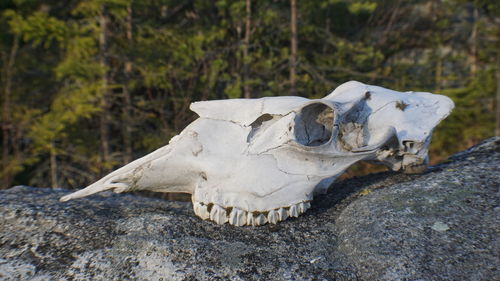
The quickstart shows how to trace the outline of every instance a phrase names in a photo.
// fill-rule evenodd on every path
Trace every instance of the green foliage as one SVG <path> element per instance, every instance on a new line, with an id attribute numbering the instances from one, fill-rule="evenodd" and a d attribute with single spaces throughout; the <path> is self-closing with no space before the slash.
<path id="1" fill-rule="evenodd" d="M 25 18 L 20 15 L 13 10 L 5 10 L 2 15 L 8 19 L 9 28 L 12 33 L 22 35 L 24 40 L 31 42 L 32 45 L 37 46 L 43 42 L 45 48 L 48 48 L 53 42 L 61 42 L 64 40 L 66 33 L 66 27 L 64 22 L 50 16 L 46 13 L 41 11 L 37 11 Z"/>
<path id="2" fill-rule="evenodd" d="M 357 2 L 349 3 L 348 9 L 351 14 L 370 13 L 371 13 L 376 9 L 377 5 L 377 3 L 375 2 L 368 1 L 366 2 Z"/>
<path id="3" fill-rule="evenodd" d="M 496 78 L 494 69 L 489 69 L 480 72 L 467 83 L 465 87 L 453 89 L 443 90 L 442 93 L 450 97 L 454 100 L 456 108 L 452 114 L 448 117 L 447 121 L 440 125 L 438 132 L 434 137 L 432 145 L 432 152 L 438 157 L 442 158 L 454 152 L 457 140 L 461 140 L 464 142 L 463 146 L 470 146 L 484 139 L 492 136 L 495 129 L 495 104 Z"/>
<path id="4" fill-rule="evenodd" d="M 11 184 L 28 183 L 45 186 L 55 170 L 58 184 L 69 187 L 81 187 L 126 160 L 125 150 L 133 149 L 133 158 L 143 155 L 164 144 L 197 116 L 189 111 L 189 103 L 199 100 L 243 97 L 245 89 L 249 89 L 253 97 L 288 95 L 290 91 L 290 2 L 284 1 L 251 0 L 250 35 L 246 46 L 246 0 L 189 1 L 169 0 L 73 0 L 63 6 L 47 0 L 32 1 L 8 0 L 0 3 L 0 53 L 2 104 L 2 136 L 8 136 L 8 145 L 4 149 L 8 156 L 2 160 L 0 176 L 12 177 Z M 431 158 L 440 159 L 494 134 L 498 67 L 498 23 L 495 19 L 500 13 L 498 1 L 478 0 L 400 1 L 323 0 L 319 1 L 298 1 L 298 43 L 296 88 L 299 95 L 311 98 L 321 98 L 344 81 L 357 80 L 400 90 L 417 90 L 446 94 L 456 102 L 456 109 L 448 119 L 439 126 L 434 135 Z M 103 141 L 107 142 L 110 150 L 108 160 L 103 160 Z M 356 168 L 359 173 L 367 168 Z M 106 129 L 111 137 L 105 138 Z"/>

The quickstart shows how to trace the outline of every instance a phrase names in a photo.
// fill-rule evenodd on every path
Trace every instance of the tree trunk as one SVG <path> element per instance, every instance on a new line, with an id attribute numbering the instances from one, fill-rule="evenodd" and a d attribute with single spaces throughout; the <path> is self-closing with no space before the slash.
<path id="1" fill-rule="evenodd" d="M 51 183 L 51 187 L 54 188 L 58 187 L 57 168 L 57 163 L 56 154 L 55 150 L 54 143 L 51 143 L 50 156 L 50 173 Z"/>
<path id="2" fill-rule="evenodd" d="M 442 82 L 442 59 L 441 54 L 437 55 L 439 56 L 436 63 L 435 78 L 435 87 L 437 91 L 439 91 L 441 90 Z"/>
<path id="3" fill-rule="evenodd" d="M 296 0 L 290 0 L 291 9 L 291 13 L 290 26 L 291 30 L 290 49 L 291 48 L 289 62 L 290 60 L 290 73 L 289 77 L 290 83 L 290 95 L 297 95 L 296 86 L 296 75 L 297 53 L 297 46 L 298 42 L 297 37 L 297 5 Z"/>
<path id="4" fill-rule="evenodd" d="M 131 78 L 132 67 L 132 63 L 129 58 L 129 54 L 127 54 L 127 58 L 124 67 L 124 76 L 125 80 L 123 86 L 123 96 L 125 104 L 123 108 L 123 127 L 124 153 L 123 159 L 124 165 L 132 161 L 132 148 L 131 133 L 132 129 L 131 124 L 131 99 L 128 82 Z M 132 46 L 132 8 L 130 4 L 127 9 L 126 32 L 126 37 L 129 48 Z"/>
<path id="5" fill-rule="evenodd" d="M 13 70 L 20 40 L 19 35 L 16 34 L 13 41 L 10 52 L 6 58 L 7 63 L 3 72 L 3 85 L 4 83 L 2 114 L 2 168 L 3 176 L 1 189 L 9 188 L 12 181 L 12 172 L 9 163 L 9 137 L 11 133 L 12 125 L 11 110 L 10 112 L 11 104 L 12 80 L 13 74 Z"/>
<path id="6" fill-rule="evenodd" d="M 500 136 L 500 67 L 498 66 L 497 65 L 496 76 L 496 80 L 497 84 L 496 91 L 496 105 L 495 109 L 496 117 L 496 121 L 495 134 L 496 136 Z"/>
<path id="7" fill-rule="evenodd" d="M 251 98 L 251 94 L 250 87 L 248 84 L 249 76 L 249 56 L 248 58 L 251 32 L 251 0 L 246 0 L 246 9 L 245 30 L 245 34 L 243 48 L 243 73 L 244 95 L 245 98 Z"/>
<path id="8" fill-rule="evenodd" d="M 470 39 L 471 49 L 471 53 L 469 57 L 470 67 L 470 73 L 473 77 L 476 74 L 478 66 L 477 65 L 477 43 L 478 23 L 479 13 L 477 7 L 474 7 L 473 12 L 473 26 Z"/>
<path id="9" fill-rule="evenodd" d="M 110 123 L 109 108 L 110 110 L 108 88 L 109 84 L 107 54 L 106 56 L 107 46 L 107 21 L 106 8 L 102 4 L 99 19 L 100 28 L 99 45 L 100 64 L 103 70 L 102 79 L 101 91 L 102 91 L 101 103 L 100 126 L 101 157 L 102 164 L 101 165 L 101 173 L 105 173 L 106 171 L 105 165 L 109 162 L 110 158 L 109 141 L 109 125 Z"/>

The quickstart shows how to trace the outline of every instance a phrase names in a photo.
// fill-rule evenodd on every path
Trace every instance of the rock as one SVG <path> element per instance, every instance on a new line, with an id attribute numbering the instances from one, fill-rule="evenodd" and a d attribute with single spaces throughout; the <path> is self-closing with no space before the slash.
<path id="1" fill-rule="evenodd" d="M 493 280 L 498 278 L 498 205 L 500 137 L 495 137 L 459 154 L 419 175 L 409 175 L 387 172 L 347 180 L 334 184 L 327 195 L 317 197 L 304 215 L 277 224 L 258 227 L 237 227 L 202 221 L 194 215 L 190 203 L 172 202 L 127 194 L 123 195 L 107 193 L 64 203 L 58 202 L 58 198 L 70 191 L 59 189 L 50 189 L 19 186 L 0 192 L 0 280 L 7 280 L 131 280 L 399 280 Z"/>

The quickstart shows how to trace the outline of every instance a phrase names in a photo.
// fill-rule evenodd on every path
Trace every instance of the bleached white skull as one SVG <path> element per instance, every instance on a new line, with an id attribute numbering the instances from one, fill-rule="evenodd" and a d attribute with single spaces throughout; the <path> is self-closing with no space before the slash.
<path id="1" fill-rule="evenodd" d="M 120 192 L 138 190 L 191 193 L 195 213 L 203 219 L 209 219 L 220 224 L 228 222 L 234 225 L 261 225 L 267 223 L 276 223 L 289 217 L 296 217 L 308 209 L 314 194 L 324 192 L 335 178 L 356 162 L 366 160 L 381 163 L 396 171 L 421 172 L 427 165 L 427 152 L 433 128 L 448 115 L 454 106 L 448 97 L 420 92 L 400 92 L 352 81 L 340 86 L 325 98 L 312 100 L 300 97 L 269 97 L 257 99 L 238 99 L 196 102 L 190 108 L 200 116 L 171 140 L 169 144 L 113 172 L 86 188 L 61 198 L 62 202 L 106 190 Z"/>

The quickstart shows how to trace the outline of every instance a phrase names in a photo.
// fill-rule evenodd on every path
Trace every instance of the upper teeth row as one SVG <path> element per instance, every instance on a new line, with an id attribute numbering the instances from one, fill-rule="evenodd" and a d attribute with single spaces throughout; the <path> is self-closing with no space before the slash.
<path id="1" fill-rule="evenodd" d="M 275 224 L 280 221 L 282 221 L 289 217 L 297 217 L 311 207 L 310 202 L 303 202 L 286 207 L 260 212 L 248 212 L 235 207 L 229 207 L 225 208 L 213 203 L 206 204 L 202 202 L 193 202 L 193 205 L 195 214 L 205 220 L 209 219 L 219 224 L 223 224 L 227 222 L 232 225 L 240 226 L 249 225 L 257 226 L 269 223 Z"/>

